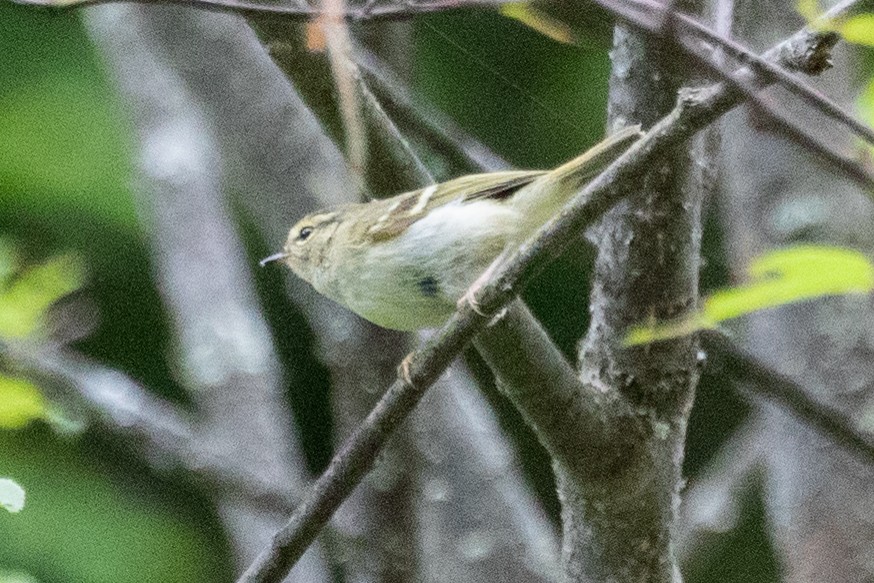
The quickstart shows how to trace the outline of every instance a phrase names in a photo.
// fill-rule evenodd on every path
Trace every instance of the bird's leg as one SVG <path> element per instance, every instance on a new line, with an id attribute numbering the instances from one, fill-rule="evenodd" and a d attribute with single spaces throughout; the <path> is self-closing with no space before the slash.
<path id="1" fill-rule="evenodd" d="M 411 376 L 410 368 L 411 366 L 414 353 L 412 352 L 406 355 L 398 367 L 398 373 L 401 378 L 405 383 L 411 387 L 415 386 L 414 385 Z"/>
<path id="2" fill-rule="evenodd" d="M 480 307 L 479 303 L 476 299 L 475 294 L 492 278 L 509 254 L 506 247 L 495 259 L 483 273 L 472 283 L 457 302 L 457 308 L 461 309 L 466 302 L 474 312 L 484 317 L 489 317 L 490 315 L 485 313 Z"/>

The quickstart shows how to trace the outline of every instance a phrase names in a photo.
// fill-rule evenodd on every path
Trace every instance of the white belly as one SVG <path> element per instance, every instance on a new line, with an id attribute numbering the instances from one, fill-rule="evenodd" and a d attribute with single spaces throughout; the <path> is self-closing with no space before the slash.
<path id="1" fill-rule="evenodd" d="M 345 283 L 334 298 L 369 320 L 387 328 L 410 330 L 438 326 L 454 311 L 458 299 L 464 292 L 504 249 L 510 241 L 517 240 L 514 228 L 520 221 L 513 210 L 490 200 L 464 204 L 452 203 L 434 210 L 398 237 L 374 245 L 348 263 L 349 271 L 339 279 Z"/>

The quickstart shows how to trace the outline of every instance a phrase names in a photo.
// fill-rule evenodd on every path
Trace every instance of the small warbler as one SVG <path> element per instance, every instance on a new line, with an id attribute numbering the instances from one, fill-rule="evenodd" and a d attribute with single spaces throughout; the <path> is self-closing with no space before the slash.
<path id="1" fill-rule="evenodd" d="M 261 265 L 281 259 L 299 276 L 310 283 L 316 290 L 380 326 L 400 330 L 412 330 L 437 326 L 447 319 L 468 287 L 510 246 L 522 242 L 549 219 L 587 182 L 596 176 L 643 134 L 637 126 L 619 131 L 580 156 L 550 171 L 508 171 L 470 175 L 385 199 L 345 205 L 307 215 L 291 228 L 283 251 L 262 260 Z"/>

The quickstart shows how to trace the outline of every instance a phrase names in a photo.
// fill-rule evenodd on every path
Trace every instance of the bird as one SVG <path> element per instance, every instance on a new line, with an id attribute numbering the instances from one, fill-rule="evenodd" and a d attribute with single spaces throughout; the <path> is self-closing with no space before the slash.
<path id="1" fill-rule="evenodd" d="M 520 244 L 559 211 L 585 184 L 598 175 L 643 135 L 638 125 L 620 130 L 577 157 L 551 170 L 516 170 L 467 175 L 388 198 L 343 205 L 309 214 L 292 226 L 282 251 L 261 260 L 261 266 L 279 260 L 321 293 L 377 325 L 391 329 L 408 331 L 439 326 L 451 315 L 469 286 L 509 249 Z"/>

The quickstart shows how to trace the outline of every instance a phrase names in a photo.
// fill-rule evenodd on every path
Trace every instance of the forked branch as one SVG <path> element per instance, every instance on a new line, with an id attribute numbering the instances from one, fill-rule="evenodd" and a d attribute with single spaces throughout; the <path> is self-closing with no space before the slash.
<path id="1" fill-rule="evenodd" d="M 643 138 L 584 189 L 565 210 L 518 250 L 491 279 L 474 293 L 479 309 L 475 310 L 465 302 L 430 341 L 410 356 L 406 370 L 392 385 L 362 425 L 352 434 L 287 523 L 239 580 L 240 583 L 281 581 L 337 508 L 372 467 L 385 441 L 415 406 L 428 387 L 438 378 L 459 352 L 491 319 L 479 313 L 495 314 L 508 304 L 541 269 L 546 262 L 568 248 L 582 232 L 627 193 L 634 192 L 637 179 L 659 158 L 741 102 L 743 96 L 728 83 L 718 83 L 709 87 L 683 91 L 675 109 L 652 128 Z M 835 40 L 833 35 L 805 28 L 765 54 L 766 58 L 779 62 L 791 55 L 803 54 L 812 59 L 826 56 Z M 746 67 L 734 74 L 734 78 L 764 86 L 772 80 Z M 837 9 L 845 11 L 857 5 L 861 0 L 842 3 Z"/>

